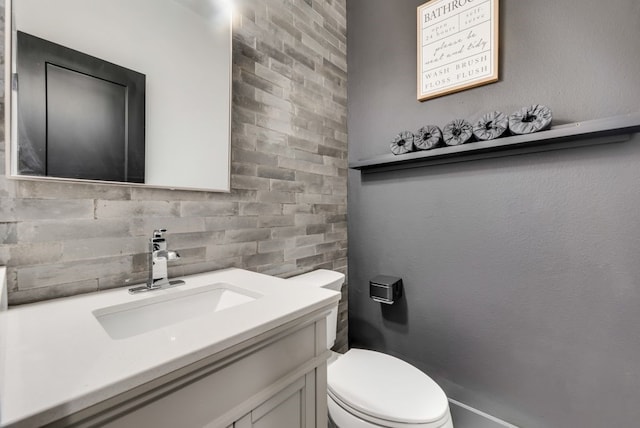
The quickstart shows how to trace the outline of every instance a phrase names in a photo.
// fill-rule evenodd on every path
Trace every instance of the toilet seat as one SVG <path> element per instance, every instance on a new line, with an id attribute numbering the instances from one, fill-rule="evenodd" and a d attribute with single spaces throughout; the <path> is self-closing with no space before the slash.
<path id="1" fill-rule="evenodd" d="M 428 376 L 413 366 L 397 358 L 379 352 L 356 349 L 352 349 L 328 366 L 328 393 L 330 400 L 350 414 L 378 426 L 395 427 L 414 427 L 435 428 L 444 426 L 450 419 L 448 401 L 442 389 Z"/>
<path id="2" fill-rule="evenodd" d="M 330 418 L 333 423 L 332 427 L 345 428 L 437 428 L 453 428 L 450 412 L 441 420 L 435 422 L 422 424 L 408 424 L 396 423 L 371 417 L 366 415 L 358 414 L 352 409 L 345 409 L 342 404 L 338 404 L 328 393 L 327 399 L 328 409 Z"/>

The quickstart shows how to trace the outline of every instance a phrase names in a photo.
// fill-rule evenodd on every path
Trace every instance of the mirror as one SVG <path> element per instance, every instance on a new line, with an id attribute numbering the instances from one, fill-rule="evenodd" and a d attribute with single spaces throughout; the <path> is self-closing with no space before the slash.
<path id="1" fill-rule="evenodd" d="M 125 184 L 165 188 L 230 192 L 231 24 L 229 0 L 9 0 L 6 4 L 7 29 L 6 54 L 11 60 L 10 67 L 6 67 L 6 118 L 8 177 L 23 179 L 105 182 L 123 184 L 118 174 L 105 175 L 106 178 L 87 177 L 87 173 L 67 173 L 58 166 L 85 165 L 85 170 L 113 170 L 121 168 L 145 184 Z M 105 64 L 133 72 L 142 91 L 136 91 L 109 76 L 92 75 L 82 66 L 52 63 L 48 55 L 31 62 L 41 66 L 43 78 L 34 80 L 18 67 L 30 53 L 19 40 L 25 34 L 36 39 L 52 46 L 83 55 L 90 59 L 81 64 L 95 62 L 95 70 L 103 70 Z M 91 116 L 105 109 L 92 93 L 85 96 L 85 86 L 74 83 L 81 80 L 99 81 L 97 92 L 108 90 L 115 101 L 103 104 L 117 106 L 108 116 Z M 34 146 L 43 152 L 38 156 L 46 166 L 40 168 L 25 168 L 24 156 L 34 154 Z M 142 92 L 142 109 L 135 115 L 131 99 Z M 34 97 L 26 88 L 37 87 L 42 96 Z M 142 141 L 142 151 L 129 148 Z M 120 162 L 123 166 L 114 167 L 104 162 Z M 102 128 L 107 134 L 94 135 Z M 25 93 L 29 94 L 29 105 L 25 100 Z"/>

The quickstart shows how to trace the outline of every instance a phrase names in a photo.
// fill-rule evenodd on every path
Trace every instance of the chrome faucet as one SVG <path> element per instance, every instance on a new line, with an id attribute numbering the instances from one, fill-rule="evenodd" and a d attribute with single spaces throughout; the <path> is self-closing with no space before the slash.
<path id="1" fill-rule="evenodd" d="M 163 235 L 166 233 L 166 229 L 158 229 L 154 231 L 149 244 L 149 279 L 145 285 L 134 287 L 129 289 L 130 294 L 172 287 L 186 283 L 181 280 L 176 280 L 170 281 L 168 277 L 167 262 L 173 260 L 178 260 L 180 257 L 178 253 L 174 251 L 167 250 L 167 242 Z"/>

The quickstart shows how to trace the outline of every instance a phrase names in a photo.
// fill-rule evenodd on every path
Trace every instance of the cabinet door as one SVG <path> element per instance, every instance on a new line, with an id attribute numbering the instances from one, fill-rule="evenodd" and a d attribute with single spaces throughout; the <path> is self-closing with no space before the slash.
<path id="1" fill-rule="evenodd" d="M 256 408 L 234 424 L 234 428 L 311 428 L 315 427 L 315 372 L 311 372 L 296 381 Z"/>

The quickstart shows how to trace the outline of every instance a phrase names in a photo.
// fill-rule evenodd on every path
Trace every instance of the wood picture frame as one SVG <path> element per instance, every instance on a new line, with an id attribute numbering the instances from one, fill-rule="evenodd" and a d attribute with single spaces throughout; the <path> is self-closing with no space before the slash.
<path id="1" fill-rule="evenodd" d="M 417 7 L 417 100 L 423 101 L 498 81 L 499 37 L 499 0 L 431 0 Z"/>

